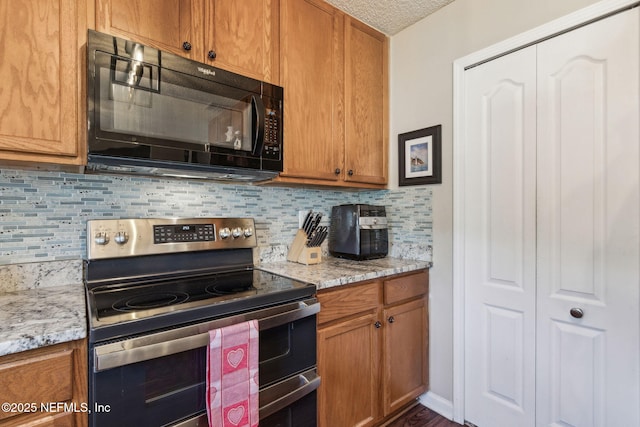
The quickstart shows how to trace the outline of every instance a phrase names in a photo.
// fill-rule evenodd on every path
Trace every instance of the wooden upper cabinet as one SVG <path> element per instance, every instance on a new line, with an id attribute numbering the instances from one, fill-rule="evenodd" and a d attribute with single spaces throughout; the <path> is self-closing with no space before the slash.
<path id="1" fill-rule="evenodd" d="M 279 0 L 178 0 L 96 0 L 96 30 L 136 41 L 198 61 L 257 79 L 277 83 L 279 79 Z"/>
<path id="2" fill-rule="evenodd" d="M 82 115 L 84 100 L 81 80 L 83 75 L 84 59 L 81 48 L 86 39 L 86 2 L 74 0 L 18 0 L 0 2 L 0 39 L 3 45 L 0 54 L 0 160 L 78 165 L 84 161 L 83 140 Z"/>
<path id="3" fill-rule="evenodd" d="M 206 2 L 205 25 L 205 59 L 212 65 L 254 78 L 279 84 L 279 0 L 217 0 Z M 211 59 L 211 55 L 215 55 L 215 59 Z"/>
<path id="4" fill-rule="evenodd" d="M 277 182 L 347 187 L 384 188 L 387 182 L 388 118 L 388 38 L 382 34 L 343 13 L 321 0 L 282 0 L 281 15 L 281 78 L 285 92 L 284 153 L 284 170 Z"/>
<path id="5" fill-rule="evenodd" d="M 345 55 L 346 77 L 345 81 L 346 129 L 345 152 L 345 181 L 375 184 L 386 184 L 388 171 L 388 37 L 347 16 L 345 27 Z"/>
<path id="6" fill-rule="evenodd" d="M 151 46 L 196 60 L 202 60 L 204 46 L 202 0 L 181 0 L 177 1 L 161 0 L 96 0 L 96 30 L 124 38 L 138 41 Z"/>
<path id="7" fill-rule="evenodd" d="M 283 177 L 318 179 L 328 181 L 335 181 L 341 178 L 344 125 L 343 104 L 344 70 L 343 13 L 322 1 L 310 0 L 281 0 L 281 21 L 282 85 L 284 89 L 284 166 Z"/>

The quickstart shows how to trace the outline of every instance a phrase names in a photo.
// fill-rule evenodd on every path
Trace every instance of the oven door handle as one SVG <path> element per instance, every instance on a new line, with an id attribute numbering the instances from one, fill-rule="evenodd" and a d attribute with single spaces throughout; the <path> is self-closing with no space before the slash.
<path id="1" fill-rule="evenodd" d="M 299 400 L 319 387 L 321 379 L 315 368 L 281 382 L 265 388 L 259 392 L 259 418 L 262 420 Z"/>
<path id="2" fill-rule="evenodd" d="M 201 347 L 206 347 L 209 342 L 209 331 L 215 329 L 251 320 L 258 320 L 259 330 L 266 330 L 317 314 L 320 310 L 320 304 L 315 297 L 307 300 L 297 302 L 281 307 L 274 307 L 223 318 L 199 324 L 156 333 L 149 335 L 97 346 L 94 349 L 94 373 L 143 361 L 166 356 Z"/>

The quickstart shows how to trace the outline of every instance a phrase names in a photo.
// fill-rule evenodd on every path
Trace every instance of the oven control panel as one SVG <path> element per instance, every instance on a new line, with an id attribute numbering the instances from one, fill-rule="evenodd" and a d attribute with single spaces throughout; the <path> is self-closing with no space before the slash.
<path id="1" fill-rule="evenodd" d="M 91 220 L 87 222 L 87 259 L 117 258 L 144 255 L 195 251 L 204 250 L 252 248 L 258 244 L 255 234 L 255 224 L 253 218 L 154 218 L 152 219 L 131 219 Z"/>
<path id="2" fill-rule="evenodd" d="M 154 225 L 153 228 L 155 244 L 163 243 L 184 242 L 210 241 L 214 241 L 216 237 L 215 234 L 213 224 L 181 224 L 173 225 Z"/>

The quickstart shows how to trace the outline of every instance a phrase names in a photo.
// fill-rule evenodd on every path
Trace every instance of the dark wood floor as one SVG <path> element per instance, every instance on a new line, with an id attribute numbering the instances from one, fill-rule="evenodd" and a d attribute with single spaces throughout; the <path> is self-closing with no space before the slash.
<path id="1" fill-rule="evenodd" d="M 460 427 L 460 424 L 458 424 L 445 418 L 422 405 L 417 405 L 400 418 L 387 425 L 387 427 Z"/>

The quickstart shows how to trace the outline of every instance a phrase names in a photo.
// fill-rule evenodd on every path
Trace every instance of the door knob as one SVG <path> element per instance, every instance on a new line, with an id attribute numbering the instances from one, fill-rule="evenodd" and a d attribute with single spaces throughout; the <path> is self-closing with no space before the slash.
<path id="1" fill-rule="evenodd" d="M 390 323 L 394 323 L 395 321 L 395 320 L 394 316 L 390 316 L 388 319 L 389 324 Z"/>
<path id="2" fill-rule="evenodd" d="M 376 321 L 374 325 L 376 329 L 377 327 L 378 329 L 381 328 L 382 324 L 380 321 Z"/>
<path id="3" fill-rule="evenodd" d="M 571 316 L 578 319 L 583 317 L 584 313 L 584 311 L 580 308 L 571 308 L 570 311 Z"/>

